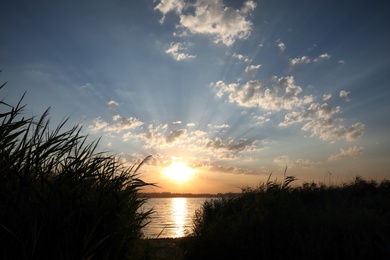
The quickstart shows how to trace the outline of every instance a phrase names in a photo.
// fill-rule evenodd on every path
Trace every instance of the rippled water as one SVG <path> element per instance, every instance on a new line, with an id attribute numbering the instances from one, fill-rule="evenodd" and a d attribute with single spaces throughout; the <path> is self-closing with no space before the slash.
<path id="1" fill-rule="evenodd" d="M 143 230 L 145 237 L 150 238 L 182 237 L 192 232 L 192 228 L 193 218 L 197 209 L 201 208 L 202 203 L 207 199 L 205 198 L 150 198 L 143 207 L 143 210 L 147 210 L 153 207 L 154 211 L 151 221 Z"/>

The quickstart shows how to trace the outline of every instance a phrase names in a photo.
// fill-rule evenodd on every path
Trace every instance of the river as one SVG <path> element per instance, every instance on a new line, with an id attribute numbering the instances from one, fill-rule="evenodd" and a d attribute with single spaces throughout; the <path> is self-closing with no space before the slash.
<path id="1" fill-rule="evenodd" d="M 143 228 L 143 233 L 146 238 L 174 238 L 186 236 L 192 232 L 192 227 L 194 215 L 196 210 L 201 208 L 202 204 L 208 198 L 149 198 L 142 208 L 143 211 L 153 208 L 154 213 L 152 215 L 151 221 L 147 226 Z"/>

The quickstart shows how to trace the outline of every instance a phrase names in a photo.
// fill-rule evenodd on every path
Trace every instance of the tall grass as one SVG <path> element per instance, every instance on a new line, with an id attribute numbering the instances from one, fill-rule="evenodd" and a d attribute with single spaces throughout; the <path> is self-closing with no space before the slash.
<path id="1" fill-rule="evenodd" d="M 384 181 L 379 184 L 373 181 L 367 181 L 358 177 L 351 183 L 339 186 L 328 186 L 311 183 L 306 183 L 298 187 L 292 187 L 291 183 L 296 179 L 288 176 L 283 182 L 271 181 L 260 184 L 256 189 L 244 189 L 241 197 L 219 198 L 205 202 L 194 218 L 194 244 L 188 247 L 188 259 L 390 259 L 390 181 Z"/>
<path id="2" fill-rule="evenodd" d="M 139 189 L 150 184 L 144 182 L 139 178 L 138 171 L 141 166 L 148 158 L 137 165 L 127 168 L 112 155 L 96 152 L 98 141 L 87 143 L 87 136 L 81 136 L 81 126 L 76 126 L 67 131 L 63 129 L 68 120 L 63 120 L 55 129 L 51 130 L 48 117 L 49 109 L 39 118 L 22 116 L 26 105 L 21 105 L 23 97 L 15 107 L 2 100 L 0 102 L 0 246 L 0 259 L 126 259 L 137 253 L 134 249 L 138 239 L 142 236 L 141 229 L 147 222 L 151 211 L 141 212 L 140 208 L 146 200 L 138 195 Z"/>

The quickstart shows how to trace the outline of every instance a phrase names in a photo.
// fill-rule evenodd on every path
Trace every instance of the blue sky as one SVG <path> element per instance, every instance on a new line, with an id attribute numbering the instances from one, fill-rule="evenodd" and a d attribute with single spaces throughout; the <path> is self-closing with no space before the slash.
<path id="1" fill-rule="evenodd" d="M 5 0 L 2 4 L 2 14 L 0 18 L 0 56 L 1 80 L 8 83 L 1 93 L 6 102 L 15 104 L 26 90 L 27 115 L 41 115 L 46 108 L 51 107 L 50 119 L 53 125 L 70 116 L 70 126 L 81 124 L 91 140 L 102 137 L 99 149 L 118 155 L 126 163 L 130 164 L 150 154 L 154 156 L 142 172 L 142 177 L 147 181 L 158 183 L 161 188 L 156 191 L 190 192 L 217 192 L 238 191 L 245 186 L 255 186 L 272 172 L 274 178 L 282 178 L 285 169 L 301 181 L 331 182 L 336 184 L 351 180 L 357 175 L 378 181 L 389 177 L 390 160 L 389 111 L 390 34 L 386 26 L 389 22 L 389 5 L 384 0 L 371 3 L 364 1 L 302 0 L 260 1 L 184 0 L 128 1 L 123 0 L 33 1 Z M 174 161 L 183 162 L 196 171 L 189 182 L 178 183 L 164 175 L 163 170 Z"/>

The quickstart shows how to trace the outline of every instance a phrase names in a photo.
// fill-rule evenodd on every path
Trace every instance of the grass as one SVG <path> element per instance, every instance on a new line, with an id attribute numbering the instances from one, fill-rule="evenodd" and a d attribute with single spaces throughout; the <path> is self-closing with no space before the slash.
<path id="1" fill-rule="evenodd" d="M 67 131 L 63 129 L 68 120 L 63 120 L 53 131 L 49 127 L 48 110 L 40 117 L 23 117 L 25 105 L 21 105 L 23 96 L 16 106 L 8 105 L 4 100 L 0 100 L 0 242 L 1 246 L 0 259 L 127 259 L 139 255 L 137 244 L 142 235 L 141 228 L 146 225 L 151 212 L 143 212 L 139 210 L 146 200 L 138 195 L 139 189 L 150 184 L 144 182 L 139 178 L 138 171 L 141 166 L 148 158 L 137 165 L 127 168 L 112 155 L 96 152 L 98 141 L 87 143 L 87 136 L 81 136 L 81 126 L 76 126 Z"/>
<path id="2" fill-rule="evenodd" d="M 306 183 L 299 187 L 291 187 L 295 177 L 287 176 L 283 182 L 269 181 L 260 185 L 254 189 L 244 189 L 241 197 L 222 198 L 206 201 L 195 216 L 193 229 L 194 241 L 187 249 L 187 259 L 390 259 L 390 181 L 385 181 L 378 183 L 357 177 L 353 182 L 339 186 L 328 186 L 311 183 Z"/>

